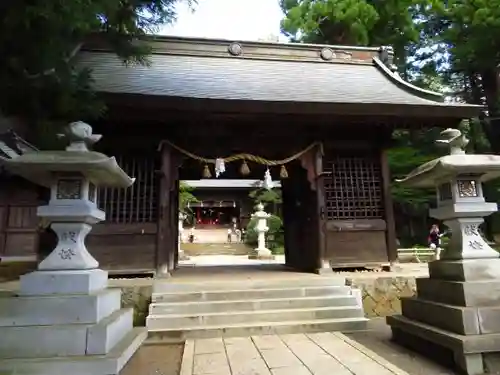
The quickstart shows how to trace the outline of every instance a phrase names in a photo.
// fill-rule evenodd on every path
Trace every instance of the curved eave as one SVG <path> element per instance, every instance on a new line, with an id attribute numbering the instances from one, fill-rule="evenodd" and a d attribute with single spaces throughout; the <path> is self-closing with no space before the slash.
<path id="1" fill-rule="evenodd" d="M 428 90 L 423 89 L 412 84 L 402 79 L 398 74 L 393 72 L 377 57 L 373 57 L 373 61 L 376 66 L 383 72 L 390 81 L 402 89 L 411 93 L 416 96 L 429 100 L 439 102 L 444 102 L 444 96 L 440 93 Z"/>

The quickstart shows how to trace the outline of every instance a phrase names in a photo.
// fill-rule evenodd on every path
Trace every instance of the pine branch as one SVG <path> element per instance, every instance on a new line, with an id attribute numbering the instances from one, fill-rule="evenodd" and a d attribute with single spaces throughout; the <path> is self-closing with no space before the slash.
<path id="1" fill-rule="evenodd" d="M 56 68 L 49 68 L 51 69 L 47 69 L 42 72 L 34 74 L 30 74 L 26 69 L 24 72 L 26 78 L 31 79 L 37 79 L 43 77 L 52 75 L 56 73 Z M 78 43 L 67 57 L 63 60 L 66 64 L 70 62 L 78 53 L 81 49 L 83 45 L 83 43 Z"/>

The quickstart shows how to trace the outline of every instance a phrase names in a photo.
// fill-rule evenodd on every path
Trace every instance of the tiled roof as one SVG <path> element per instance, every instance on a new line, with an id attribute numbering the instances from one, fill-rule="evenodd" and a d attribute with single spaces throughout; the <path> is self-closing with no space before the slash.
<path id="1" fill-rule="evenodd" d="M 37 151 L 37 148 L 26 141 L 17 135 L 14 131 L 10 130 L 10 131 L 4 133 L 0 133 L 0 157 L 11 159 L 21 155 L 27 152 L 32 152 Z"/>
<path id="2" fill-rule="evenodd" d="M 221 41 L 185 41 L 177 38 L 169 45 L 163 40 L 163 50 L 157 48 L 150 58 L 151 66 L 125 66 L 112 53 L 97 49 L 83 52 L 79 55 L 80 66 L 92 68 L 96 89 L 101 92 L 201 99 L 216 99 L 242 101 L 321 103 L 350 104 L 383 104 L 431 107 L 468 108 L 479 113 L 481 109 L 477 106 L 444 103 L 441 95 L 415 87 L 404 81 L 381 61 L 376 48 L 346 48 L 337 52 L 338 47 L 327 48 L 323 46 L 289 44 L 249 43 L 248 54 L 242 53 L 237 56 L 228 51 L 236 44 L 245 52 L 245 44 L 228 42 L 221 51 Z M 325 48 L 336 57 L 330 60 L 322 58 Z M 365 55 L 359 55 L 360 49 Z"/>

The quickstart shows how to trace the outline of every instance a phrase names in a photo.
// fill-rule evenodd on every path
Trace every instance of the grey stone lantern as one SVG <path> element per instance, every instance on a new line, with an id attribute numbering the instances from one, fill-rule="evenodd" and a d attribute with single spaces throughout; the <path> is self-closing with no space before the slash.
<path id="1" fill-rule="evenodd" d="M 44 151 L 28 153 L 14 159 L 2 161 L 3 165 L 13 173 L 17 174 L 39 185 L 50 188 L 50 199 L 47 205 L 39 207 L 37 211 L 38 216 L 51 223 L 51 227 L 58 236 L 58 245 L 38 266 L 38 270 L 50 270 L 93 269 L 98 267 L 98 263 L 87 251 L 84 241 L 86 236 L 91 231 L 91 226 L 105 219 L 105 213 L 97 207 L 97 186 L 104 186 L 126 188 L 133 184 L 134 179 L 129 177 L 118 165 L 114 157 L 109 157 L 101 153 L 90 151 L 87 147 L 101 139 L 100 135 L 92 134 L 92 129 L 88 124 L 81 122 L 76 122 L 69 125 L 65 133 L 59 136 L 69 139 L 69 145 L 65 151 Z"/>
<path id="2" fill-rule="evenodd" d="M 465 154 L 464 149 L 468 142 L 466 138 L 459 130 L 447 129 L 441 133 L 443 138 L 436 141 L 441 144 L 447 144 L 450 148 L 450 155 L 431 161 L 412 171 L 401 183 L 414 187 L 435 187 L 437 195 L 437 208 L 431 209 L 429 213 L 431 217 L 442 221 L 451 229 L 452 235 L 450 244 L 443 253 L 443 259 L 499 258 L 499 253 L 487 244 L 479 233 L 478 227 L 484 222 L 484 217 L 498 211 L 497 203 L 486 202 L 483 194 L 482 183 L 500 176 L 500 157 L 495 155 L 483 155 Z"/>
<path id="3" fill-rule="evenodd" d="M 87 250 L 84 242 L 93 225 L 105 219 L 105 213 L 97 207 L 97 188 L 103 186 L 127 189 L 135 181 L 118 166 L 115 158 L 89 150 L 89 146 L 99 140 L 102 136 L 92 134 L 92 127 L 82 122 L 74 122 L 68 126 L 64 135 L 70 143 L 65 151 L 40 151 L 27 153 L 12 159 L 0 158 L 0 164 L 12 173 L 19 175 L 34 183 L 49 188 L 51 192 L 49 203 L 38 208 L 37 215 L 48 222 L 58 237 L 57 247 L 38 265 L 37 270 L 21 277 L 19 295 L 0 299 L 0 371 L 12 371 L 16 373 L 109 375 L 118 373 L 145 338 L 146 334 L 144 328 L 132 328 L 133 310 L 121 308 L 120 289 L 107 289 L 108 274 L 97 267 L 98 263 Z"/>
<path id="4" fill-rule="evenodd" d="M 418 350 L 433 344 L 451 352 L 458 368 L 463 372 L 470 375 L 483 374 L 486 369 L 488 356 L 500 353 L 500 254 L 488 245 L 481 235 L 479 228 L 485 217 L 497 211 L 497 203 L 486 202 L 483 194 L 482 183 L 500 176 L 500 155 L 489 155 L 467 154 L 463 151 L 469 140 L 457 129 L 447 129 L 441 133 L 442 137 L 436 142 L 450 146 L 450 154 L 424 164 L 411 172 L 401 183 L 411 187 L 435 188 L 437 193 L 437 207 L 430 210 L 430 216 L 444 222 L 452 231 L 450 242 L 445 248 L 440 259 L 429 263 L 429 278 L 417 278 L 417 297 L 402 298 L 402 315 L 386 318 L 391 327 L 394 340 Z"/>

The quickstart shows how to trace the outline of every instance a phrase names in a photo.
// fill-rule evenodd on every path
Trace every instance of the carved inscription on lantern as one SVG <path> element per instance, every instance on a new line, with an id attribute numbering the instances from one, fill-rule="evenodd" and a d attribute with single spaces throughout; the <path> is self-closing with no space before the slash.
<path id="1" fill-rule="evenodd" d="M 58 254 L 62 260 L 71 260 L 73 256 L 77 255 L 76 254 L 74 250 L 69 248 L 65 249 L 61 249 Z"/>
<path id="2" fill-rule="evenodd" d="M 484 246 L 483 243 L 479 230 L 478 225 L 474 224 L 468 224 L 463 227 L 463 233 L 470 249 L 478 250 L 482 250 Z"/>
<path id="3" fill-rule="evenodd" d="M 472 180 L 458 180 L 457 183 L 458 187 L 459 197 L 463 198 L 468 197 L 477 197 L 478 195 L 477 187 L 476 185 L 476 181 Z"/>
<path id="4" fill-rule="evenodd" d="M 76 254 L 75 250 L 72 248 L 72 244 L 76 244 L 77 242 L 77 233 L 73 231 L 69 231 L 67 232 L 63 232 L 61 235 L 61 242 L 69 243 L 66 247 L 61 249 L 58 253 L 59 256 L 61 260 L 71 260 Z"/>
<path id="5" fill-rule="evenodd" d="M 78 242 L 76 240 L 76 233 L 72 231 L 68 231 L 70 232 L 64 232 L 61 237 L 61 240 L 67 242 L 65 241 L 69 241 L 74 243 Z"/>
<path id="6" fill-rule="evenodd" d="M 81 179 L 59 179 L 57 185 L 57 199 L 73 199 L 71 200 L 81 199 Z"/>

